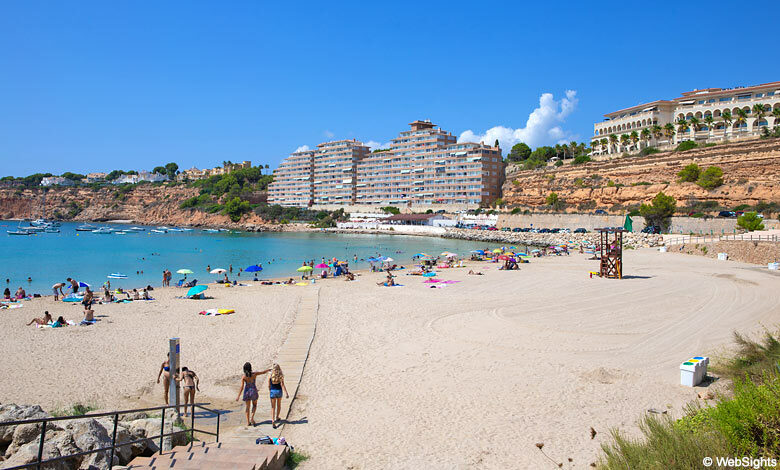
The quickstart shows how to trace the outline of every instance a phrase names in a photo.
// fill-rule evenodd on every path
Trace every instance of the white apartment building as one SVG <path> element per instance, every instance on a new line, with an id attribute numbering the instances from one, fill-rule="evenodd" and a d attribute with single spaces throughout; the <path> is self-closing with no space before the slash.
<path id="1" fill-rule="evenodd" d="M 591 139 L 592 155 L 610 154 L 636 151 L 646 146 L 669 147 L 689 139 L 700 143 L 718 142 L 757 138 L 764 127 L 771 129 L 780 124 L 780 81 L 747 87 L 699 89 L 683 93 L 680 97 L 670 100 L 659 100 L 608 113 L 603 121 L 594 124 L 594 134 Z M 756 104 L 763 108 L 763 113 L 757 113 Z M 674 132 L 666 128 L 669 123 L 674 127 Z M 629 138 L 620 139 L 625 133 Z M 636 131 L 633 141 L 630 137 Z"/>

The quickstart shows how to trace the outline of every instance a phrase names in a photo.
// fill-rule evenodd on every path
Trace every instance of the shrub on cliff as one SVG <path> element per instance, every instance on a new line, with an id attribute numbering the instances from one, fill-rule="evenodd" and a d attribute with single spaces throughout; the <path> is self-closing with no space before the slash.
<path id="1" fill-rule="evenodd" d="M 690 150 L 698 147 L 698 145 L 693 141 L 685 141 L 681 143 L 676 147 L 675 151 L 680 152 L 682 152 Z"/>
<path id="2" fill-rule="evenodd" d="M 701 170 L 699 166 L 695 163 L 691 163 L 683 168 L 677 175 L 679 179 L 678 182 L 696 182 L 701 174 Z"/>
<path id="3" fill-rule="evenodd" d="M 228 215 L 233 222 L 237 222 L 241 220 L 242 216 L 246 213 L 251 212 L 251 206 L 248 201 L 243 201 L 238 197 L 234 197 L 225 204 L 223 211 L 224 214 Z"/>
<path id="4" fill-rule="evenodd" d="M 673 197 L 665 195 L 663 192 L 659 192 L 653 199 L 651 204 L 642 204 L 639 209 L 640 215 L 645 218 L 646 226 L 660 226 L 663 231 L 668 230 L 671 220 L 676 208 L 676 201 Z"/>
<path id="5" fill-rule="evenodd" d="M 590 156 L 585 155 L 581 155 L 576 157 L 575 157 L 573 161 L 573 164 L 583 164 L 591 161 L 591 160 Z"/>
<path id="6" fill-rule="evenodd" d="M 748 212 L 738 217 L 737 221 L 737 225 L 742 228 L 748 231 L 764 230 L 765 227 L 763 223 L 763 219 L 759 217 L 756 212 Z"/>
<path id="7" fill-rule="evenodd" d="M 393 206 L 385 206 L 387 207 L 382 207 L 380 208 L 383 212 L 387 214 L 391 214 L 395 215 L 400 214 L 400 210 L 397 208 Z"/>
<path id="8" fill-rule="evenodd" d="M 640 151 L 638 155 L 641 156 L 645 156 L 653 154 L 660 153 L 660 150 L 654 147 L 646 147 Z"/>
<path id="9" fill-rule="evenodd" d="M 696 182 L 698 185 L 705 189 L 711 190 L 722 185 L 724 181 L 723 178 L 723 173 L 722 169 L 716 166 L 709 167 L 700 174 L 698 179 Z"/>
<path id="10" fill-rule="evenodd" d="M 546 199 L 546 203 L 555 211 L 561 211 L 566 205 L 564 201 L 559 197 L 557 193 L 551 192 Z"/>

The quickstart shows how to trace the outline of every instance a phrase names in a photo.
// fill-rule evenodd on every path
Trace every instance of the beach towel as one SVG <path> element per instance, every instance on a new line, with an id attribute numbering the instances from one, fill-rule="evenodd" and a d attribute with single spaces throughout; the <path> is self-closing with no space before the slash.
<path id="1" fill-rule="evenodd" d="M 228 315 L 236 312 L 235 311 L 234 309 L 209 309 L 204 311 L 199 312 L 200 315 L 211 316 Z"/>
<path id="2" fill-rule="evenodd" d="M 94 324 L 98 321 L 98 319 L 94 319 L 92 320 L 82 320 L 79 324 L 79 325 L 84 326 L 86 326 Z"/>
<path id="3" fill-rule="evenodd" d="M 10 304 L 2 303 L 4 304 L 0 304 L 0 308 L 5 309 L 14 309 L 21 308 L 24 306 L 23 305 L 18 303 L 12 304 L 14 303 Z"/>

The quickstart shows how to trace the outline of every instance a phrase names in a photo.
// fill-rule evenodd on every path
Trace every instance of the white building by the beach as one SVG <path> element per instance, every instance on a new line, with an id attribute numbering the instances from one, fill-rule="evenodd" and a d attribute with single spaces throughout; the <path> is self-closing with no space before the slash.
<path id="1" fill-rule="evenodd" d="M 658 100 L 607 113 L 604 120 L 594 124 L 594 134 L 591 139 L 592 155 L 610 154 L 637 151 L 645 146 L 670 147 L 687 140 L 703 143 L 730 141 L 757 138 L 765 127 L 770 129 L 780 124 L 780 117 L 776 114 L 780 108 L 780 81 L 747 87 L 698 89 L 684 93 L 678 98 L 670 100 Z M 640 139 L 635 141 L 620 139 L 623 134 L 631 135 L 635 131 Z M 674 133 L 662 130 L 669 124 L 674 127 Z M 757 106 L 761 106 L 762 112 L 758 112 Z M 643 130 L 645 137 L 650 139 L 642 139 Z"/>

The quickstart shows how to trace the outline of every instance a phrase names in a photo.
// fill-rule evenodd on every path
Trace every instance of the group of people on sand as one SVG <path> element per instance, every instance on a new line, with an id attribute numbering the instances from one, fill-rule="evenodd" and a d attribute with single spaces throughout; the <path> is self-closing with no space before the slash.
<path id="1" fill-rule="evenodd" d="M 236 401 L 243 400 L 245 404 L 245 410 L 247 426 L 256 426 L 255 417 L 259 395 L 257 377 L 269 373 L 268 384 L 272 415 L 272 427 L 276 428 L 280 420 L 282 393 L 285 398 L 289 398 L 284 379 L 284 375 L 279 365 L 274 363 L 270 368 L 260 371 L 254 371 L 251 364 L 247 361 L 243 367 L 243 372 Z M 163 382 L 165 405 L 169 404 L 169 388 L 171 378 L 182 384 L 183 394 L 184 416 L 188 416 L 188 410 L 190 406 L 194 414 L 195 393 L 199 390 L 199 378 L 195 372 L 186 367 L 181 367 L 181 372 L 171 375 L 169 355 L 161 365 L 157 379 L 157 383 Z"/>
<path id="2" fill-rule="evenodd" d="M 34 324 L 37 326 L 49 326 L 53 328 L 66 327 L 72 324 L 65 320 L 63 316 L 59 316 L 55 322 L 51 314 L 46 310 L 43 317 L 34 318 L 25 326 L 29 326 Z M 81 323 L 82 325 L 86 324 L 90 324 L 94 322 L 94 312 L 91 310 L 85 312 L 85 316 Z"/>
<path id="3" fill-rule="evenodd" d="M 3 294 L 3 300 L 11 301 L 14 300 L 19 300 L 23 299 L 27 297 L 26 291 L 20 286 L 12 297 L 10 289 L 6 287 Z"/>

